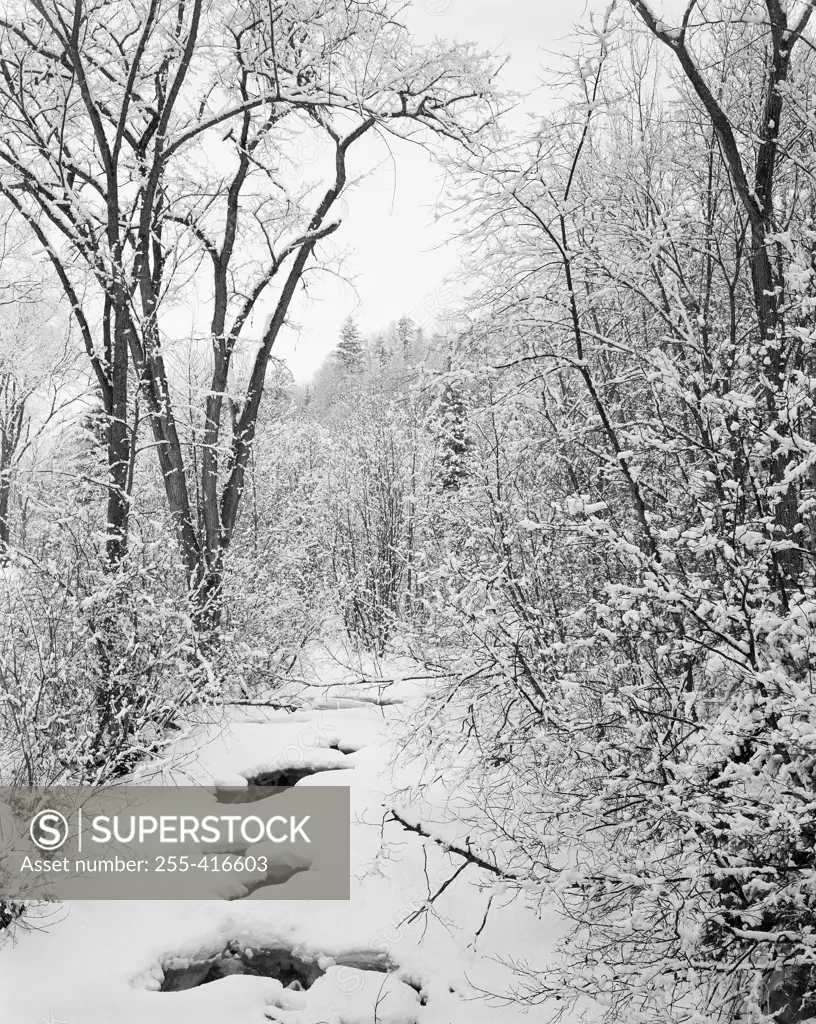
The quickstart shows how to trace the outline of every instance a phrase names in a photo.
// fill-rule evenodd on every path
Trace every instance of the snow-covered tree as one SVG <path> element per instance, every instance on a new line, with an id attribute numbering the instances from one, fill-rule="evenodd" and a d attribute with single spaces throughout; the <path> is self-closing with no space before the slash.
<path id="1" fill-rule="evenodd" d="M 467 405 L 462 384 L 457 380 L 445 379 L 437 402 L 434 409 L 434 429 L 436 437 L 438 465 L 437 477 L 440 485 L 444 490 L 457 490 L 468 475 L 468 456 L 472 446 L 468 417 Z"/>
<path id="2" fill-rule="evenodd" d="M 397 326 L 397 336 L 399 344 L 399 349 L 403 359 L 407 363 L 411 362 L 417 330 L 413 320 L 409 316 L 405 315 L 399 319 Z"/>
<path id="3" fill-rule="evenodd" d="M 344 321 L 341 327 L 338 344 L 335 351 L 336 357 L 343 371 L 349 374 L 358 374 L 363 370 L 365 355 L 365 345 L 359 328 L 354 318 L 350 314 Z"/>

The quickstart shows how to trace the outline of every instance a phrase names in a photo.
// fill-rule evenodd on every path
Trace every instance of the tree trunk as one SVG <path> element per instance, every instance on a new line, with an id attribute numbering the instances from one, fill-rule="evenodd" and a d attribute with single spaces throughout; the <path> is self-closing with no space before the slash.
<path id="1" fill-rule="evenodd" d="M 7 561 L 10 538 L 10 528 L 9 509 L 11 489 L 11 478 L 10 473 L 0 467 L 0 565 Z"/>
<path id="2" fill-rule="evenodd" d="M 105 409 L 107 416 L 107 448 L 108 470 L 106 553 L 108 569 L 115 570 L 127 554 L 129 514 L 128 478 L 129 474 L 131 441 L 128 428 L 128 345 L 129 323 L 127 311 L 123 306 L 127 300 L 120 290 L 115 307 L 109 359 L 110 387 L 109 407 Z"/>

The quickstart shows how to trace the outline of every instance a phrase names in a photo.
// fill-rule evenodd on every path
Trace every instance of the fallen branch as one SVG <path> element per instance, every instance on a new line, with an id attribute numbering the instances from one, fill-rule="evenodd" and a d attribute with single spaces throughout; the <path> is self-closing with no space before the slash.
<path id="1" fill-rule="evenodd" d="M 308 709 L 308 704 L 292 704 L 276 702 L 267 702 L 247 701 L 230 700 L 222 702 L 226 705 L 233 706 L 259 707 L 270 708 L 277 710 L 289 710 L 294 711 Z"/>
<path id="2" fill-rule="evenodd" d="M 464 848 L 451 844 L 431 834 L 420 825 L 410 823 L 400 816 L 393 808 L 389 808 L 392 819 L 397 822 L 406 830 L 412 832 L 430 840 L 450 854 L 461 857 L 466 861 L 484 869 L 500 878 L 505 880 L 519 882 L 524 880 L 523 876 L 516 875 L 505 871 L 474 853 L 470 848 L 468 839 L 468 847 Z"/>

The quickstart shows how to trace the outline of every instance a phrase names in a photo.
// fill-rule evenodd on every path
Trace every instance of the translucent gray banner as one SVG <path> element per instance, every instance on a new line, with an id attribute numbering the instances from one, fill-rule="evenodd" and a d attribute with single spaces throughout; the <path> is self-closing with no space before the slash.
<path id="1" fill-rule="evenodd" d="M 298 900 L 348 900 L 350 881 L 350 804 L 348 788 L 315 786 L 226 788 L 121 786 L 108 788 L 74 787 L 0 787 L 0 899 L 184 900 L 252 898 Z"/>

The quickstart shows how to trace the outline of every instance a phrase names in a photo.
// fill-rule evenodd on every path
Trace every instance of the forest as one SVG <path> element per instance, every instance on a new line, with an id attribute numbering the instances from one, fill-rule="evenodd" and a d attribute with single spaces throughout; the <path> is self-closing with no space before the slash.
<path id="1" fill-rule="evenodd" d="M 323 713 L 310 771 L 375 771 L 354 745 L 366 714 L 390 740 L 370 806 L 375 866 L 358 864 L 352 905 L 315 920 L 329 931 L 356 914 L 368 949 L 378 886 L 422 890 L 389 943 L 370 1005 L 343 1010 L 371 987 L 354 958 L 287 979 L 206 975 L 215 1003 L 164 1001 L 172 949 L 156 947 L 154 981 L 133 983 L 140 963 L 118 965 L 128 984 L 67 992 L 73 961 L 61 905 L 0 898 L 0 1006 L 10 1024 L 134 1023 L 451 1024 L 600 1020 L 625 1024 L 802 1024 L 816 1019 L 816 60 L 813 0 L 626 0 L 574 6 L 576 28 L 546 76 L 546 113 L 519 117 L 526 101 L 503 82 L 504 57 L 469 43 L 413 38 L 402 0 L 4 0 L 0 8 L 0 786 L 115 786 L 161 770 L 245 722 L 290 724 Z M 296 320 L 310 343 L 304 298 L 321 275 L 343 275 L 345 197 L 367 189 L 367 139 L 424 147 L 444 180 L 437 215 L 462 252 L 461 266 L 422 305 L 399 308 L 375 331 L 361 329 L 359 311 L 338 310 L 333 352 L 300 382 L 277 351 Z M 211 937 L 176 943 L 191 964 L 233 961 L 240 976 L 286 904 L 254 902 L 224 903 L 241 927 L 194 919 Z M 53 975 L 67 1002 L 14 987 L 22 962 Z M 104 909 L 89 921 L 106 972 Z M 382 1002 L 383 976 L 403 987 Z"/>

